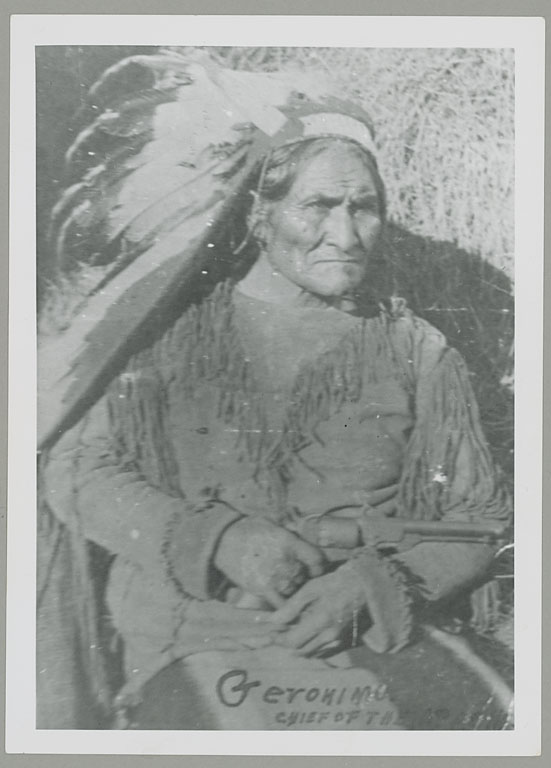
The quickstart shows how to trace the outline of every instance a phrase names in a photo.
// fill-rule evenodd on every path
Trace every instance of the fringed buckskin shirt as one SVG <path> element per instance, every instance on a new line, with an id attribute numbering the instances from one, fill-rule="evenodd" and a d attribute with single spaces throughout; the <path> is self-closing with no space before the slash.
<path id="1" fill-rule="evenodd" d="M 216 621 L 245 613 L 227 602 L 228 586 L 213 565 L 213 553 L 226 528 L 244 515 L 263 515 L 282 525 L 299 516 L 364 504 L 367 492 L 397 484 L 396 515 L 407 518 L 473 521 L 510 518 L 510 502 L 490 458 L 464 362 L 437 330 L 405 309 L 366 319 L 320 306 L 283 307 L 246 296 L 229 283 L 222 283 L 203 302 L 190 308 L 157 343 L 134 357 L 100 402 L 52 449 L 43 474 L 48 504 L 62 522 L 76 516 L 85 536 L 116 555 L 109 577 L 107 599 L 114 625 L 124 640 L 126 677 L 141 684 L 170 661 L 204 649 L 233 648 L 238 641 L 216 637 Z M 486 544 L 424 542 L 395 557 L 420 582 L 427 598 L 434 601 L 476 581 L 489 565 L 494 549 Z M 175 542 L 181 565 L 177 582 L 172 576 L 164 555 L 167 541 Z M 395 580 L 396 600 L 404 584 Z"/>

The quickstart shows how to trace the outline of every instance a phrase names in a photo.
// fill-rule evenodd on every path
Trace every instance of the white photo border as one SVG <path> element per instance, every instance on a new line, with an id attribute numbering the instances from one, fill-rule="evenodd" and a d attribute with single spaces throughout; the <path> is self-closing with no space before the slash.
<path id="1" fill-rule="evenodd" d="M 541 570 L 543 331 L 544 19 L 527 17 L 301 16 L 13 15 L 11 30 L 11 110 L 8 475 L 6 724 L 6 752 L 11 753 L 194 755 L 294 755 L 495 756 L 538 755 L 541 736 Z M 35 728 L 36 372 L 36 309 L 35 300 L 36 254 L 35 203 L 35 46 L 54 45 L 192 45 L 378 47 L 408 48 L 441 47 L 514 48 L 516 81 L 515 232 L 516 357 L 515 410 L 516 601 L 515 625 L 515 729 L 511 731 L 406 732 L 152 731 L 48 731 Z"/>

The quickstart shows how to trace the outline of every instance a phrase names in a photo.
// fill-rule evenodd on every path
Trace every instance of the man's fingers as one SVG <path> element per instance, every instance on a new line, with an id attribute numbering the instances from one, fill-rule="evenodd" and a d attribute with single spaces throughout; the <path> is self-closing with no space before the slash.
<path id="1" fill-rule="evenodd" d="M 271 619 L 274 623 L 289 623 L 296 619 L 301 613 L 317 596 L 312 590 L 308 583 L 303 587 L 289 599 L 277 610 L 272 614 Z"/>
<path id="2" fill-rule="evenodd" d="M 274 638 L 269 635 L 267 636 L 255 636 L 247 638 L 243 640 L 243 644 L 252 649 L 259 649 L 268 647 L 274 644 Z"/>
<path id="3" fill-rule="evenodd" d="M 315 637 L 300 648 L 297 652 L 301 655 L 306 655 L 314 653 L 318 651 L 324 650 L 324 647 L 331 646 L 337 646 L 338 642 L 337 638 L 338 634 L 337 630 L 332 627 L 323 630 Z"/>
<path id="4" fill-rule="evenodd" d="M 314 610 L 303 616 L 299 624 L 291 628 L 287 633 L 283 633 L 277 641 L 282 642 L 285 646 L 297 649 L 302 647 L 320 634 L 327 626 L 329 619 L 325 613 Z"/>
<path id="5" fill-rule="evenodd" d="M 388 500 L 396 495 L 398 488 L 398 484 L 393 484 L 382 488 L 371 491 L 366 494 L 366 500 L 369 505 L 376 506 Z"/>
<path id="6" fill-rule="evenodd" d="M 277 609 L 283 608 L 286 604 L 284 598 L 280 596 L 276 590 L 271 588 L 265 588 L 261 596 L 273 607 Z"/>
<path id="7" fill-rule="evenodd" d="M 378 515 L 390 516 L 396 511 L 397 507 L 397 503 L 395 497 L 386 501 L 382 502 L 376 506 L 376 510 Z"/>
<path id="8" fill-rule="evenodd" d="M 272 627 L 272 632 L 275 628 L 272 620 L 273 612 L 268 610 L 264 611 L 247 611 L 247 613 L 242 615 L 246 617 L 248 622 L 254 622 L 255 626 L 259 626 L 263 628 L 269 625 Z M 244 618 L 240 617 L 239 621 L 242 622 Z M 282 628 L 285 626 L 281 624 Z"/>
<path id="9" fill-rule="evenodd" d="M 323 575 L 325 558 L 323 554 L 318 548 L 295 536 L 295 542 L 294 547 L 296 556 L 307 568 L 311 577 Z"/>

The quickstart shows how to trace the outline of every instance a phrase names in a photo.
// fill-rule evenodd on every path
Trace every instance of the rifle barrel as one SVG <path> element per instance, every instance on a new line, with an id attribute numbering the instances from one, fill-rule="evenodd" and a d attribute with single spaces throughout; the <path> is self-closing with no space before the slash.
<path id="1" fill-rule="evenodd" d="M 437 520 L 435 521 L 422 521 L 400 520 L 399 522 L 405 534 L 409 533 L 435 538 L 441 535 L 452 538 L 460 538 L 463 536 L 485 539 L 483 538 L 498 539 L 503 537 L 506 529 L 505 525 L 498 521 L 470 522 Z"/>
<path id="2" fill-rule="evenodd" d="M 382 546 L 395 544 L 408 547 L 423 541 L 451 541 L 456 540 L 478 542 L 495 542 L 504 538 L 507 526 L 499 521 L 448 521 L 440 520 L 428 521 L 381 517 L 365 517 L 361 520 L 352 518 L 336 518 L 329 515 L 323 515 L 317 518 L 307 518 L 297 525 L 296 531 L 310 542 L 323 547 L 337 547 L 352 548 L 364 545 Z"/>

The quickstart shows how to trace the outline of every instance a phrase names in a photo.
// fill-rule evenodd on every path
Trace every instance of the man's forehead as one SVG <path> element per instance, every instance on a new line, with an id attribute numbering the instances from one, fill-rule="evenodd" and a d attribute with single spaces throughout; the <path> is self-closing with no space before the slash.
<path id="1" fill-rule="evenodd" d="M 328 193 L 338 190 L 354 191 L 359 193 L 375 191 L 375 183 L 371 173 L 359 156 L 349 150 L 329 150 L 311 158 L 299 172 L 292 189 L 295 194 L 302 194 L 309 191 Z"/>

